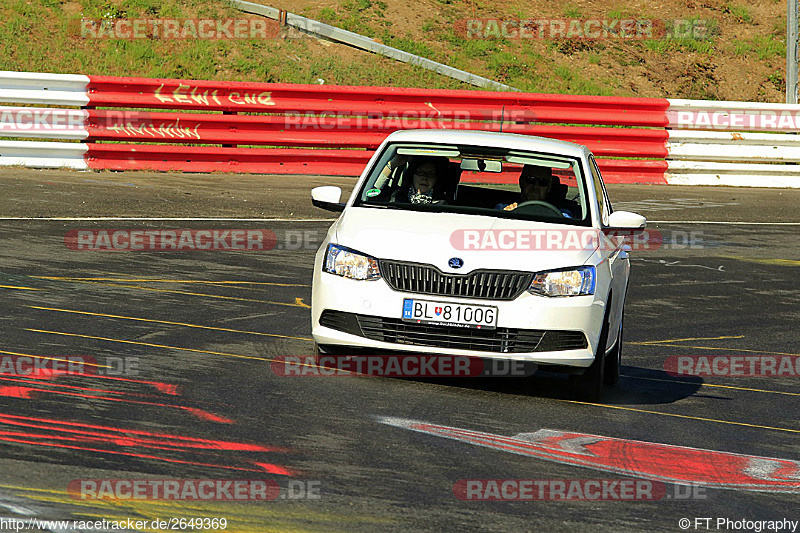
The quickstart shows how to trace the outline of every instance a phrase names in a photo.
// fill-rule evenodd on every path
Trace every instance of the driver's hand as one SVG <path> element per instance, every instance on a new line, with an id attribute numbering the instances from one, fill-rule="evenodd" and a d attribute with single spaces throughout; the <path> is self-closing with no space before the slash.
<path id="1" fill-rule="evenodd" d="M 503 210 L 508 211 L 516 209 L 518 205 L 517 202 L 515 202 L 513 203 L 508 205 L 503 208 Z"/>

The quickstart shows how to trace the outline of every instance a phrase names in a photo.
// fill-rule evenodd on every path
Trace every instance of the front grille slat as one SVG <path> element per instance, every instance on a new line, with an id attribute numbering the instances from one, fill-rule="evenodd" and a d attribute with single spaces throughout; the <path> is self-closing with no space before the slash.
<path id="1" fill-rule="evenodd" d="M 412 292 L 423 294 L 497 300 L 514 300 L 530 285 L 532 274 L 527 272 L 478 270 L 465 274 L 455 274 L 443 273 L 432 265 L 380 260 L 379 265 L 381 274 L 392 289 L 403 292 Z"/>

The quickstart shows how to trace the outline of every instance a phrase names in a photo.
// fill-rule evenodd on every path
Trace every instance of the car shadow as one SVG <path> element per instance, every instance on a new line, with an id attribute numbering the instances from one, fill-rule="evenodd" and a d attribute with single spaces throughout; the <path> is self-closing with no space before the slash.
<path id="1" fill-rule="evenodd" d="M 696 395 L 704 382 L 702 378 L 691 376 L 673 376 L 664 371 L 622 365 L 621 370 L 621 377 L 616 385 L 605 388 L 601 403 L 612 405 L 635 405 L 668 404 Z M 573 393 L 566 375 L 540 371 L 533 375 L 526 377 L 486 377 L 464 378 L 402 378 L 415 381 L 487 392 L 574 401 L 584 401 Z M 706 397 L 727 400 L 727 396 L 703 395 Z"/>

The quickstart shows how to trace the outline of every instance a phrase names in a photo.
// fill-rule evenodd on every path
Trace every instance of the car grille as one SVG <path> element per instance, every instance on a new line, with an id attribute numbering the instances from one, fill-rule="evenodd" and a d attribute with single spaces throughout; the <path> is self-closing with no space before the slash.
<path id="1" fill-rule="evenodd" d="M 521 353 L 570 350 L 586 348 L 588 344 L 583 332 L 551 330 L 533 330 L 510 328 L 480 329 L 406 322 L 399 319 L 361 315 L 331 310 L 324 310 L 320 318 L 320 324 L 326 327 L 378 341 L 394 344 L 424 346 L 501 353 Z"/>
<path id="2" fill-rule="evenodd" d="M 527 272 L 480 270 L 461 275 L 443 273 L 432 265 L 380 260 L 379 265 L 381 274 L 392 289 L 399 291 L 433 295 L 452 296 L 478 299 L 513 300 L 529 287 L 532 280 L 532 274 Z"/>

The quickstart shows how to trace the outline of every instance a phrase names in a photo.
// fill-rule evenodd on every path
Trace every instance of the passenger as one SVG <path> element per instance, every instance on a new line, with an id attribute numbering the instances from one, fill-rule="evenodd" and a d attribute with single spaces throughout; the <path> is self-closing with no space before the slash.
<path id="1" fill-rule="evenodd" d="M 415 204 L 435 204 L 440 205 L 446 203 L 443 191 L 443 183 L 446 179 L 449 161 L 443 157 L 436 157 L 426 156 L 413 159 L 409 166 L 407 175 L 413 180 L 409 186 L 398 189 L 392 196 L 392 202 L 409 202 Z"/>

